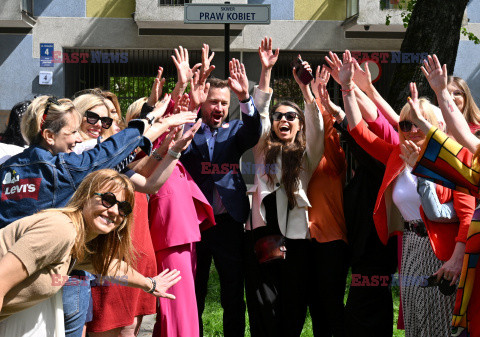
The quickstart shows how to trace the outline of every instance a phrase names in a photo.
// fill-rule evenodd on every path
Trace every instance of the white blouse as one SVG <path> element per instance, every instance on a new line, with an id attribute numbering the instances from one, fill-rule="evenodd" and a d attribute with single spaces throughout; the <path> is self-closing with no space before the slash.
<path id="1" fill-rule="evenodd" d="M 393 189 L 392 197 L 395 204 L 405 221 L 412 221 L 421 219 L 420 211 L 419 210 L 421 203 L 419 194 L 417 192 L 417 178 L 411 172 L 412 168 L 407 165 L 405 169 L 397 176 Z"/>

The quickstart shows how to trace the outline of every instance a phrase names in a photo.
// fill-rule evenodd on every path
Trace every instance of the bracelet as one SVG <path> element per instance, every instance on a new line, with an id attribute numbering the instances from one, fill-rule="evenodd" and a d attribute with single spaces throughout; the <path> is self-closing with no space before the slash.
<path id="1" fill-rule="evenodd" d="M 242 103 L 248 103 L 250 100 L 250 95 L 247 99 L 239 101 Z"/>
<path id="2" fill-rule="evenodd" d="M 152 157 L 158 161 L 161 161 L 163 158 L 157 151 L 158 148 L 156 148 L 151 154 Z"/>
<path id="3" fill-rule="evenodd" d="M 356 87 L 355 85 L 353 86 L 352 87 L 352 88 L 346 90 L 342 89 L 341 88 L 341 92 L 349 92 L 353 91 Z"/>
<path id="4" fill-rule="evenodd" d="M 179 159 L 181 157 L 181 153 L 179 152 L 177 152 L 173 151 L 170 147 L 167 152 L 169 155 L 176 159 Z"/>
<path id="5" fill-rule="evenodd" d="M 145 277 L 150 280 L 151 280 L 152 284 L 152 288 L 149 290 L 144 292 L 146 292 L 152 294 L 153 294 L 156 289 L 156 282 L 153 278 L 149 277 Z"/>

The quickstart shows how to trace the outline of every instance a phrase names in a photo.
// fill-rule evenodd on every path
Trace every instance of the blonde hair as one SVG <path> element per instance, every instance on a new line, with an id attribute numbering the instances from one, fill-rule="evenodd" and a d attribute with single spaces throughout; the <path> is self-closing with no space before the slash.
<path id="1" fill-rule="evenodd" d="M 128 266 L 132 266 L 134 262 L 134 252 L 131 233 L 133 220 L 133 212 L 124 218 L 120 225 L 108 234 L 99 235 L 89 242 L 85 242 L 89 230 L 83 218 L 83 208 L 89 199 L 96 197 L 94 193 L 99 192 L 110 192 L 123 190 L 125 195 L 125 201 L 129 202 L 134 208 L 135 194 L 133 184 L 126 176 L 111 169 L 103 169 L 90 173 L 80 184 L 65 208 L 57 209 L 50 209 L 42 212 L 55 211 L 59 211 L 64 213 L 72 220 L 77 232 L 76 240 L 71 252 L 72 257 L 80 261 L 84 259 L 86 252 L 91 258 L 91 262 L 95 272 L 106 276 L 114 259 L 124 260 Z M 117 271 L 120 266 L 117 264 Z"/>
<path id="2" fill-rule="evenodd" d="M 147 101 L 148 100 L 146 97 L 142 97 L 134 102 L 128 107 L 126 115 L 126 122 L 127 124 L 130 120 L 138 118 L 140 115 L 142 107 Z"/>
<path id="3" fill-rule="evenodd" d="M 105 103 L 105 98 L 99 95 L 95 94 L 85 94 L 75 98 L 73 102 L 76 108 L 82 116 L 82 123 L 87 123 L 86 118 L 84 121 L 83 118 L 87 110 L 89 110 L 97 106 L 104 105 L 108 112 L 108 117 L 112 117 Z M 102 128 L 101 135 L 103 138 L 107 138 L 113 134 L 112 130 L 111 128 L 107 129 Z M 80 134 L 85 141 L 91 138 L 85 134 L 81 129 Z"/>
<path id="4" fill-rule="evenodd" d="M 458 87 L 463 92 L 464 100 L 464 107 L 462 113 L 467 122 L 471 124 L 480 125 L 480 110 L 476 104 L 474 100 L 468 85 L 465 80 L 459 77 L 449 76 L 448 79 L 448 84 L 452 84 Z"/>
<path id="5" fill-rule="evenodd" d="M 72 114 L 80 121 L 81 117 L 70 99 L 57 99 L 47 96 L 39 96 L 33 100 L 22 118 L 21 125 L 21 133 L 26 142 L 31 145 L 41 144 L 39 143 L 43 140 L 42 131 L 47 129 L 51 131 L 55 134 L 58 134 L 62 128 L 66 126 L 67 122 L 66 118 L 67 114 Z M 47 114 L 44 116 L 46 110 L 47 110 Z"/>
<path id="6" fill-rule="evenodd" d="M 427 98 L 421 97 L 423 98 L 419 98 L 419 104 L 420 110 L 425 119 L 438 128 L 438 121 L 435 112 L 434 107 Z M 399 121 L 408 120 L 412 121 L 412 116 L 411 118 L 412 112 L 409 103 L 406 103 L 403 107 L 400 113 L 399 117 Z M 402 130 L 398 127 L 399 137 L 402 143 L 405 139 L 405 138 Z"/>

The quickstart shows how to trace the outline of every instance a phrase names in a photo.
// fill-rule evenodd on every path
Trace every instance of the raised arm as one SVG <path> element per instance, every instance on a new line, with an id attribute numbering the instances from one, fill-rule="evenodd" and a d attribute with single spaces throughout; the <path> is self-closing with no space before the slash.
<path id="1" fill-rule="evenodd" d="M 271 92 L 270 84 L 271 76 L 271 72 L 273 67 L 278 59 L 279 51 L 278 47 L 273 53 L 272 44 L 272 38 L 265 37 L 261 42 L 258 51 L 262 67 L 258 88 L 264 92 Z"/>
<path id="2" fill-rule="evenodd" d="M 447 89 L 447 83 L 448 75 L 445 63 L 442 67 L 436 55 L 430 56 L 424 61 L 424 64 L 421 68 L 431 87 L 434 91 L 437 97 L 438 103 L 444 117 L 448 130 L 458 142 L 467 148 L 473 153 L 477 151 L 480 141 L 476 136 L 471 133 L 467 122 L 462 114 L 456 105 Z"/>
<path id="3" fill-rule="evenodd" d="M 364 119 L 368 122 L 374 121 L 377 117 L 377 107 L 383 115 L 388 121 L 392 126 L 397 127 L 399 119 L 399 115 L 395 113 L 393 109 L 384 99 L 378 92 L 374 86 L 371 80 L 371 76 L 368 65 L 367 61 L 365 65 L 365 69 L 364 71 L 356 61 L 355 63 L 355 68 L 354 81 L 358 86 L 360 90 L 356 89 L 356 93 L 359 97 L 361 91 L 364 92 L 375 106 L 375 110 L 371 109 L 365 112 Z"/>
<path id="4" fill-rule="evenodd" d="M 190 68 L 188 50 L 180 46 L 174 50 L 174 55 L 172 55 L 172 59 L 174 63 L 177 70 L 177 82 L 174 89 L 172 93 L 172 97 L 176 98 L 177 97 L 182 96 L 190 80 L 197 69 L 201 67 L 201 63 L 196 64 L 193 68 Z"/>
<path id="5" fill-rule="evenodd" d="M 301 90 L 305 101 L 305 117 L 306 151 L 308 167 L 308 170 L 312 175 L 319 163 L 324 153 L 324 125 L 321 113 L 315 101 L 314 97 L 310 88 L 310 84 L 306 85 L 298 78 L 295 67 L 292 70 L 294 78 Z M 304 60 L 302 64 L 305 70 L 311 71 L 310 65 Z"/>

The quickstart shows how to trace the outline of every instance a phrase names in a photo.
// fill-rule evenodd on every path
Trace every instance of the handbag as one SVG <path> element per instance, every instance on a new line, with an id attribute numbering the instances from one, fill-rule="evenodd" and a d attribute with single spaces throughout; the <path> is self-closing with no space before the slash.
<path id="1" fill-rule="evenodd" d="M 287 251 L 285 243 L 285 236 L 278 234 L 271 235 L 267 235 L 256 240 L 254 245 L 254 249 L 257 259 L 260 264 L 280 259 L 286 259 L 286 253 Z"/>
<path id="2" fill-rule="evenodd" d="M 272 261 L 279 260 L 285 260 L 287 251 L 286 244 L 286 237 L 281 234 L 270 234 L 259 237 L 255 242 L 254 245 L 254 250 L 259 264 L 267 263 Z M 252 212 L 250 212 L 250 228 L 253 232 L 256 231 L 252 229 Z M 288 225 L 288 215 L 289 211 L 287 208 L 287 227 Z"/>

